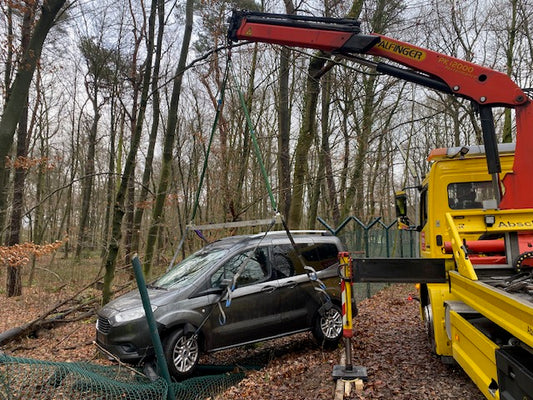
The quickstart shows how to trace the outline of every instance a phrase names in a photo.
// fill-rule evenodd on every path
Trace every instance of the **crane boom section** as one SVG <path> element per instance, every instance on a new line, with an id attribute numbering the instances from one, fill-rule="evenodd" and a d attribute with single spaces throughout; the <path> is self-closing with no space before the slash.
<path id="1" fill-rule="evenodd" d="M 399 63 L 415 70 L 437 77 L 446 83 L 452 93 L 468 98 L 481 105 L 501 106 L 513 107 L 523 104 L 527 101 L 527 96 L 507 75 L 489 68 L 423 48 L 382 35 L 378 35 L 380 39 L 378 43 L 368 50 L 366 54 L 382 57 Z"/>
<path id="2" fill-rule="evenodd" d="M 516 151 L 513 171 L 503 178 L 503 187 L 499 206 L 504 209 L 519 208 L 533 208 L 533 197 L 528 193 L 531 182 L 530 174 L 533 169 L 533 158 L 528 155 L 533 145 L 533 104 L 526 94 L 510 77 L 496 70 L 420 47 L 378 34 L 362 34 L 359 21 L 351 19 L 315 17 L 253 12 L 234 10 L 230 19 L 228 38 L 233 41 L 244 40 L 315 49 L 352 59 L 374 67 L 379 72 L 417 83 L 436 90 L 469 99 L 479 106 L 482 122 L 482 126 L 488 169 L 495 179 L 495 186 L 499 186 L 501 172 L 496 144 L 496 138 L 491 107 L 500 106 L 516 109 Z M 403 68 L 391 64 L 358 58 L 361 53 L 391 60 L 408 68 Z"/>
<path id="3" fill-rule="evenodd" d="M 338 55 L 368 54 L 392 60 L 409 68 L 428 75 L 446 84 L 448 91 L 439 86 L 437 88 L 472 100 L 481 105 L 500 105 L 508 107 L 514 107 L 527 102 L 527 96 L 507 75 L 489 68 L 423 48 L 379 34 L 366 35 L 361 33 L 360 24 L 357 20 L 263 13 L 234 10 L 231 18 L 228 36 L 232 41 L 245 40 L 284 45 L 291 47 L 311 48 Z M 383 69 L 379 72 L 389 72 Z"/>

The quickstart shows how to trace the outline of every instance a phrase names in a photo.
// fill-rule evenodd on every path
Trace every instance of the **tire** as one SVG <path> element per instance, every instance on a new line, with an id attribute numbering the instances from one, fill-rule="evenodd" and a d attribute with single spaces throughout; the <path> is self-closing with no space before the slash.
<path id="1" fill-rule="evenodd" d="M 318 343 L 325 348 L 336 348 L 343 335 L 343 320 L 341 308 L 337 304 L 332 304 L 330 308 L 324 311 L 323 315 L 317 314 L 312 332 Z"/>
<path id="2" fill-rule="evenodd" d="M 165 341 L 164 348 L 164 353 L 170 374 L 174 376 L 177 379 L 182 379 L 191 375 L 194 371 L 198 363 L 200 351 L 197 334 L 189 333 L 185 333 L 183 329 L 178 329 L 169 335 Z"/>
<path id="3" fill-rule="evenodd" d="M 434 325 L 432 307 L 430 301 L 423 309 L 425 326 L 429 345 L 430 349 L 433 354 L 437 354 L 436 351 L 436 341 L 434 331 Z"/>

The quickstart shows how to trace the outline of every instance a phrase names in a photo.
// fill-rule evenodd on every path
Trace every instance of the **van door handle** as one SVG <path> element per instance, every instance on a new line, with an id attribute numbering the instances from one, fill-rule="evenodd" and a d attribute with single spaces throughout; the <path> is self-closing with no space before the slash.
<path id="1" fill-rule="evenodd" d="M 276 291 L 276 287 L 274 286 L 266 286 L 261 289 L 261 292 L 266 293 L 272 293 L 275 289 Z"/>
<path id="2" fill-rule="evenodd" d="M 283 286 L 283 287 L 287 287 L 292 289 L 293 288 L 297 286 L 298 284 L 298 282 L 294 281 L 287 281 Z"/>

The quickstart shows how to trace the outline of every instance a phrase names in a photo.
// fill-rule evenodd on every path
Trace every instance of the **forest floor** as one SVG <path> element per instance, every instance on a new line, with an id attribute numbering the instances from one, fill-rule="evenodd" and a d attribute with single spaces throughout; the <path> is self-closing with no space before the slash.
<path id="1" fill-rule="evenodd" d="M 354 321 L 353 364 L 367 367 L 368 379 L 361 392 L 352 392 L 346 399 L 381 399 L 418 400 L 426 399 L 483 400 L 483 396 L 460 368 L 445 365 L 429 352 L 424 328 L 419 318 L 418 302 L 408 300 L 409 294 L 414 292 L 413 285 L 392 285 L 359 304 L 359 314 Z M 331 376 L 333 367 L 340 362 L 344 348 L 328 351 L 320 349 L 309 334 L 305 333 L 258 344 L 215 353 L 203 357 L 201 362 L 206 364 L 255 365 L 262 368 L 251 372 L 237 385 L 217 396 L 217 399 L 292 399 L 328 400 L 334 397 L 335 383 Z M 60 326 L 53 329 L 42 329 L 30 337 L 6 344 L 0 350 L 11 356 L 58 361 L 85 361 L 104 364 L 111 363 L 99 354 L 93 343 L 95 332 L 93 317 Z M 43 291 L 33 287 L 25 290 L 24 296 L 6 299 L 4 294 L 0 295 L 3 307 L 3 317 L 0 321 L 0 332 L 23 324 L 38 316 L 45 308 L 65 297 L 67 293 Z"/>

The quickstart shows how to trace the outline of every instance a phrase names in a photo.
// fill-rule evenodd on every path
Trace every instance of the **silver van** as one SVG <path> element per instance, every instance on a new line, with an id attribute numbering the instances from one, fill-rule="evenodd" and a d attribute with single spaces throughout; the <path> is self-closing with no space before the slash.
<path id="1" fill-rule="evenodd" d="M 153 312 L 163 344 L 166 359 L 170 372 L 177 378 L 187 377 L 195 370 L 201 352 L 211 352 L 310 330 L 320 345 L 331 347 L 338 344 L 343 332 L 340 289 L 338 273 L 338 253 L 344 249 L 338 238 L 322 231 L 303 232 L 297 231 L 291 232 L 297 247 L 292 245 L 285 231 L 230 237 L 211 243 L 174 266 L 170 271 L 147 286 Z M 112 301 L 99 310 L 96 328 L 96 340 L 100 346 L 125 362 L 136 364 L 149 360 L 154 354 L 139 292 L 134 290 Z"/>

